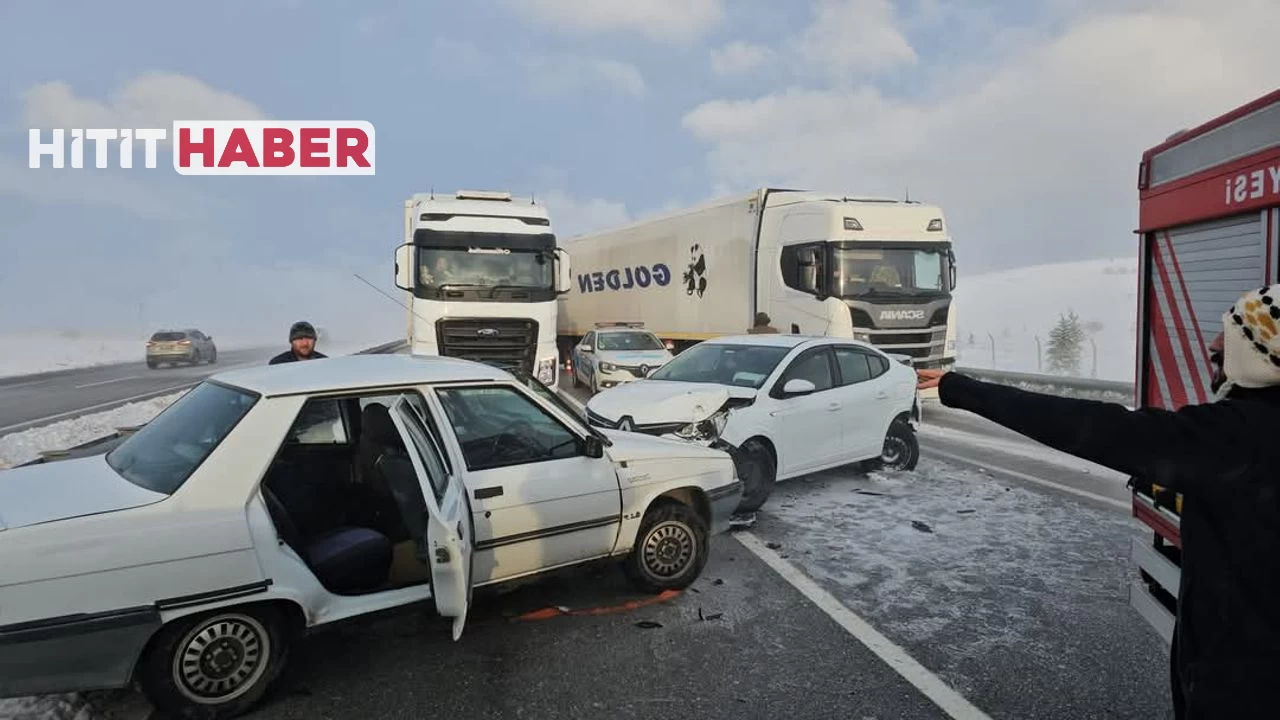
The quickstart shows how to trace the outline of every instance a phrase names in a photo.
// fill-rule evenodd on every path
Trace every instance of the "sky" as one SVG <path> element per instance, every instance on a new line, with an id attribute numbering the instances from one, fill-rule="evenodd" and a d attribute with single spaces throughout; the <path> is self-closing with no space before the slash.
<path id="1" fill-rule="evenodd" d="M 403 331 L 404 313 L 355 275 L 393 294 L 393 249 L 401 242 L 401 202 L 415 191 L 499 188 L 546 203 L 559 235 L 566 237 L 765 185 L 895 196 L 939 203 L 950 220 L 961 276 L 1043 263 L 1126 256 L 1135 248 L 1136 170 L 1142 150 L 1278 86 L 1280 5 L 1272 0 L 788 0 L 419 0 L 226 0 L 208 3 L 8 1 L 0 11 L 0 332 L 46 328 L 148 332 L 157 325 L 196 326 L 215 336 L 283 337 L 290 322 L 304 317 L 340 336 L 394 337 Z M 377 130 L 377 175 L 370 177 L 193 177 L 176 175 L 164 151 L 156 169 L 29 169 L 26 162 L 28 127 L 169 127 L 173 119 L 369 120 Z"/>

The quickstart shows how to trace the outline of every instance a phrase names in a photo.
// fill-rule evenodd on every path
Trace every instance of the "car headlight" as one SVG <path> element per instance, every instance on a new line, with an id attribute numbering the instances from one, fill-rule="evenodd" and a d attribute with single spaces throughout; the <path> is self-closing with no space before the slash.
<path id="1" fill-rule="evenodd" d="M 611 373 L 617 370 L 617 368 L 614 364 L 607 362 L 599 362 L 599 371 L 607 373 Z"/>
<path id="2" fill-rule="evenodd" d="M 727 423 L 728 411 L 721 410 L 702 421 L 686 425 L 673 433 L 682 439 L 691 440 L 713 440 L 719 437 Z"/>
<path id="3" fill-rule="evenodd" d="M 536 372 L 536 376 L 539 381 L 545 385 L 553 385 L 555 378 L 555 358 L 546 358 L 539 361 Z"/>

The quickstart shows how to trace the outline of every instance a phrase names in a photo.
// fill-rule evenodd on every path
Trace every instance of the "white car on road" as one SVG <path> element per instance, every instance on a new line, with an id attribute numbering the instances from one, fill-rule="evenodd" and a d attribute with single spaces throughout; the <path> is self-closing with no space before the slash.
<path id="1" fill-rule="evenodd" d="M 656 335 L 644 329 L 642 323 L 597 323 L 597 328 L 587 334 L 572 351 L 573 373 L 572 379 L 575 387 L 587 385 L 593 394 L 605 389 L 642 379 L 671 360 L 673 356 L 669 349 Z"/>
<path id="2" fill-rule="evenodd" d="M 252 707 L 280 671 L 290 642 L 306 629 L 427 599 L 452 622 L 455 640 L 462 633 L 473 586 L 505 582 L 584 562 L 617 558 L 634 581 L 648 592 L 687 587 L 700 573 L 708 556 L 709 536 L 724 530 L 742 492 L 731 458 L 724 452 L 678 441 L 591 429 L 545 385 L 486 365 L 459 359 L 397 355 L 363 355 L 226 372 L 195 387 L 106 455 L 0 471 L 0 697 L 118 687 L 137 681 L 155 706 L 178 717 L 231 717 Z"/>
<path id="3" fill-rule="evenodd" d="M 588 422 L 598 427 L 680 438 L 726 449 L 734 456 L 745 489 L 739 512 L 757 510 L 771 493 L 774 482 L 842 465 L 867 461 L 896 469 L 914 469 L 919 453 L 916 431 L 920 418 L 916 375 L 913 368 L 871 346 L 851 339 L 777 334 L 720 337 L 690 347 L 646 379 L 601 392 L 586 403 Z"/>

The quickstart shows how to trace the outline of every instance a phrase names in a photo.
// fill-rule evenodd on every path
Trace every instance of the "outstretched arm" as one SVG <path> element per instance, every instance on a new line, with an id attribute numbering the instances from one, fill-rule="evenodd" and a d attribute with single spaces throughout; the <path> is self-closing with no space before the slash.
<path id="1" fill-rule="evenodd" d="M 1176 412 L 1150 408 L 1132 411 L 1118 404 L 1053 396 L 980 381 L 953 372 L 945 374 L 938 382 L 940 400 L 946 406 L 968 410 L 1053 448 L 1130 475 L 1139 476 L 1180 492 L 1206 476 L 1219 474 L 1245 450 L 1235 446 L 1246 441 L 1239 432 L 1241 423 L 1238 412 L 1221 405 L 1187 406 Z"/>

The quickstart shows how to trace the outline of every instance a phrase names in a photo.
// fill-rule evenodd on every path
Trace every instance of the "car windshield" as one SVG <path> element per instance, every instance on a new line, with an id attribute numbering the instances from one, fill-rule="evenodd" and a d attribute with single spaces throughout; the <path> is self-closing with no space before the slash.
<path id="1" fill-rule="evenodd" d="M 839 297 L 858 297 L 880 293 L 918 295 L 943 293 L 947 291 L 946 277 L 948 273 L 946 249 L 934 247 L 918 249 L 845 246 L 834 248 L 834 286 Z"/>
<path id="2" fill-rule="evenodd" d="M 652 333 L 637 331 L 632 332 L 621 331 L 598 333 L 598 349 L 604 351 L 624 351 L 657 350 L 664 349 L 664 345 Z"/>
<path id="3" fill-rule="evenodd" d="M 170 495 L 178 489 L 245 415 L 258 399 L 256 394 L 205 381 L 185 394 L 108 454 L 106 460 L 110 467 L 130 482 L 152 491 Z"/>
<path id="4" fill-rule="evenodd" d="M 178 341 L 186 338 L 186 334 L 182 332 L 156 332 L 151 339 L 153 341 Z"/>
<path id="5" fill-rule="evenodd" d="M 705 382 L 759 389 L 779 363 L 791 351 L 790 347 L 712 343 L 701 343 L 690 348 L 650 375 L 650 379 L 683 382 Z"/>

